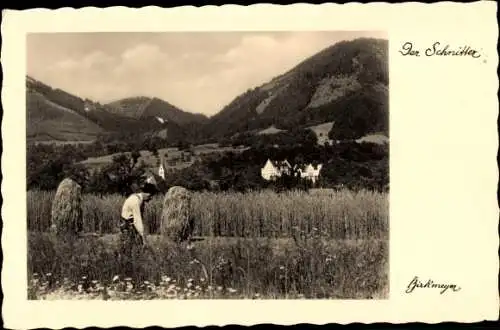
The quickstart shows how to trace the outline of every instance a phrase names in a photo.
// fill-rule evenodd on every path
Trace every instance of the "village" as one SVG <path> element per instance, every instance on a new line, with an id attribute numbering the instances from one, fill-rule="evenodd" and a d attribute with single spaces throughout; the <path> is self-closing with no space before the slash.
<path id="1" fill-rule="evenodd" d="M 260 174 L 263 179 L 267 181 L 274 181 L 283 176 L 297 176 L 303 179 L 308 180 L 314 185 L 318 180 L 322 168 L 322 164 L 317 164 L 315 167 L 312 163 L 304 164 L 296 164 L 292 166 L 288 160 L 274 160 L 268 159 L 260 171 Z M 163 157 L 159 161 L 157 176 L 165 181 L 168 170 L 167 164 Z M 154 180 L 156 175 L 149 174 L 147 181 L 151 182 Z"/>
<path id="2" fill-rule="evenodd" d="M 310 180 L 314 185 L 318 179 L 322 166 L 322 164 L 319 164 L 315 167 L 310 163 L 306 165 L 302 165 L 296 164 L 293 167 L 286 159 L 282 161 L 277 161 L 268 159 L 264 166 L 261 170 L 261 175 L 265 180 L 270 181 L 275 180 L 283 175 L 290 175 L 294 174 L 299 176 L 302 178 Z"/>

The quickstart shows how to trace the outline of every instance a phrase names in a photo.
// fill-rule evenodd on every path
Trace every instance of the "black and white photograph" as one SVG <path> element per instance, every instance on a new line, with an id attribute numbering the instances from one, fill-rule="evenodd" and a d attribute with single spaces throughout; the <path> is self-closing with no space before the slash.
<path id="1" fill-rule="evenodd" d="M 389 95 L 388 37 L 384 31 L 272 31 L 268 32 L 32 33 L 27 35 L 26 113 L 27 169 L 28 300 L 104 299 L 108 300 L 191 299 L 387 299 L 389 291 Z"/>
<path id="2" fill-rule="evenodd" d="M 496 1 L 480 1 L 472 3 L 378 3 L 217 6 L 73 8 L 2 11 L 2 116 L 1 186 L 2 202 L 2 316 L 6 329 L 108 328 L 122 326 L 129 328 L 243 325 L 330 325 L 341 324 L 475 322 L 498 320 L 499 219 L 498 162 L 498 27 Z"/>

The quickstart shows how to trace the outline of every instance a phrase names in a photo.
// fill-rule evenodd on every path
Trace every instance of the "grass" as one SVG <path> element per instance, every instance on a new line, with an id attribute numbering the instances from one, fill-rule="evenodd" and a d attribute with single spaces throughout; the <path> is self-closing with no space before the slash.
<path id="1" fill-rule="evenodd" d="M 384 144 L 388 143 L 388 138 L 385 134 L 381 133 L 379 134 L 371 134 L 367 135 L 362 138 L 358 139 L 357 142 L 367 142 L 371 143 Z"/>
<path id="2" fill-rule="evenodd" d="M 334 124 L 334 122 L 327 122 L 325 123 L 308 127 L 310 129 L 315 133 L 318 139 L 318 144 L 323 145 L 327 142 L 331 143 L 333 141 L 329 139 L 328 135 Z"/>
<path id="3" fill-rule="evenodd" d="M 145 216 L 149 247 L 139 257 L 133 278 L 124 278 L 118 260 L 118 243 L 117 226 L 124 197 L 117 195 L 83 195 L 84 228 L 87 233 L 76 240 L 65 242 L 47 231 L 50 226 L 50 206 L 54 192 L 28 191 L 28 294 L 30 299 L 283 299 L 385 299 L 388 294 L 388 205 L 387 194 L 365 191 L 355 192 L 349 191 L 317 190 L 311 193 L 295 192 L 277 193 L 266 191 L 245 194 L 197 192 L 193 195 L 192 212 L 196 220 L 195 235 L 200 238 L 194 244 L 194 249 L 189 250 L 158 235 L 162 196 L 156 196 L 146 208 Z"/>
<path id="4" fill-rule="evenodd" d="M 158 154 L 161 156 L 168 155 L 164 159 L 168 168 L 173 169 L 180 169 L 191 166 L 195 160 L 200 159 L 201 156 L 213 153 L 222 153 L 231 151 L 234 152 L 240 152 L 248 148 L 221 147 L 216 144 L 207 144 L 205 145 L 200 145 L 192 147 L 192 155 L 190 161 L 183 161 L 182 159 L 183 151 L 182 151 L 177 148 L 168 148 L 158 149 Z M 114 156 L 121 154 L 122 153 L 116 153 L 98 157 L 90 157 L 80 163 L 91 166 L 103 166 L 111 163 Z M 157 170 L 159 165 L 158 162 L 159 158 L 155 156 L 149 151 L 145 150 L 141 150 L 140 153 L 139 162 L 143 162 L 149 168 Z M 176 165 L 169 165 L 168 160 L 174 160 Z M 187 151 L 183 152 L 187 153 Z"/>
<path id="5" fill-rule="evenodd" d="M 314 228 L 327 233 L 330 239 L 366 239 L 370 238 L 383 239 L 388 238 L 388 215 L 389 211 L 387 193 L 364 191 L 355 192 L 347 190 L 338 191 L 330 190 L 321 190 L 309 193 L 296 191 L 281 193 L 266 191 L 247 193 L 236 193 L 224 192 L 220 193 L 204 192 L 194 193 L 191 208 L 195 223 L 195 235 L 202 236 L 277 237 L 291 237 L 294 226 L 308 233 Z M 89 194 L 83 194 L 82 201 L 85 232 L 96 232 L 101 234 L 117 232 L 117 225 L 120 218 L 120 209 L 126 197 L 118 195 L 108 195 L 100 196 Z M 54 192 L 28 191 L 28 230 L 45 231 L 50 227 L 50 210 Z M 158 233 L 163 196 L 155 196 L 145 209 L 146 227 L 149 233 Z"/>
<path id="6" fill-rule="evenodd" d="M 195 243 L 195 248 L 188 251 L 158 236 L 149 237 L 150 248 L 144 253 L 139 262 L 140 266 L 134 279 L 119 277 L 120 270 L 115 253 L 117 249 L 117 235 L 105 235 L 100 237 L 88 236 L 67 244 L 48 233 L 29 233 L 29 299 L 163 299 L 167 298 L 230 299 L 256 298 L 265 299 L 382 299 L 387 298 L 388 270 L 387 266 L 388 244 L 383 240 L 371 240 L 337 241 L 310 237 L 298 243 L 288 239 L 255 239 L 210 237 Z"/>

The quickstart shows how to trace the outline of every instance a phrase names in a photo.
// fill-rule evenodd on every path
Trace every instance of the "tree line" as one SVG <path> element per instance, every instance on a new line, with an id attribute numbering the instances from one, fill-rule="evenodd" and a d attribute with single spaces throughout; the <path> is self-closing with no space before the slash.
<path id="1" fill-rule="evenodd" d="M 212 153 L 199 158 L 189 167 L 168 172 L 164 180 L 155 175 L 161 189 L 165 190 L 174 185 L 180 185 L 193 190 L 247 191 L 268 188 L 280 190 L 287 189 L 308 189 L 313 187 L 312 183 L 293 174 L 283 176 L 276 181 L 267 181 L 262 178 L 260 170 L 268 159 L 277 160 L 287 159 L 291 164 L 305 165 L 310 163 L 323 165 L 320 176 L 314 187 L 333 188 L 342 186 L 354 189 L 362 188 L 381 191 L 388 188 L 389 180 L 389 146 L 372 143 L 344 142 L 330 145 L 320 146 L 306 139 L 307 143 L 299 143 L 288 145 L 259 144 L 241 152 Z M 89 150 L 69 145 L 60 146 L 46 145 L 37 145 L 28 147 L 27 189 L 53 190 L 62 179 L 69 176 L 81 183 L 85 192 L 101 194 L 112 193 L 129 194 L 137 189 L 147 173 L 147 166 L 141 160 L 138 150 L 117 153 L 109 164 L 99 168 L 90 168 L 78 163 L 87 158 Z"/>

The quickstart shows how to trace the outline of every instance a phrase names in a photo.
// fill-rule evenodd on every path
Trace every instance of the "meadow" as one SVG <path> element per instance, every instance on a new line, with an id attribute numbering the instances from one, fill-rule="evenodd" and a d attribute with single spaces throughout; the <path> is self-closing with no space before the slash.
<path id="1" fill-rule="evenodd" d="M 264 191 L 246 193 L 224 192 L 196 192 L 193 197 L 192 214 L 195 219 L 195 241 L 193 249 L 188 250 L 159 236 L 160 216 L 163 196 L 157 196 L 147 205 L 145 213 L 148 247 L 141 255 L 137 272 L 141 285 L 132 286 L 132 278 L 121 278 L 116 260 L 118 224 L 121 206 L 125 197 L 118 195 L 84 195 L 82 201 L 85 234 L 76 240 L 67 242 L 59 239 L 50 232 L 50 210 L 54 192 L 28 191 L 28 286 L 30 299 L 162 299 L 175 298 L 222 299 L 261 298 L 265 299 L 304 298 L 385 299 L 388 293 L 388 267 L 389 211 L 387 194 L 364 190 L 355 192 L 348 190 L 322 190 L 307 192 L 292 191 L 279 193 Z"/>

